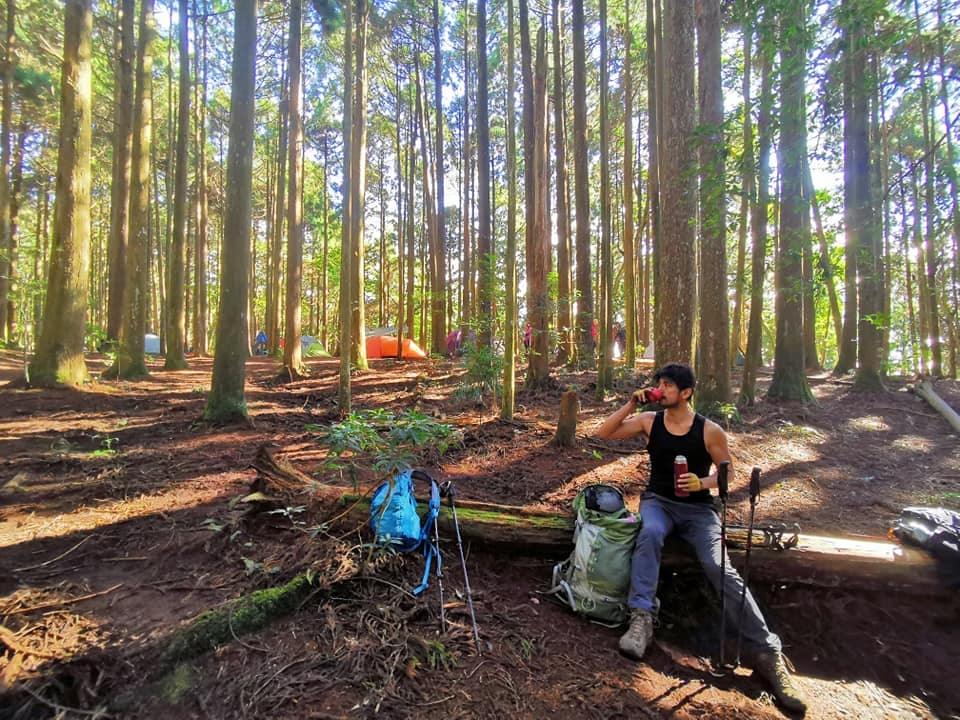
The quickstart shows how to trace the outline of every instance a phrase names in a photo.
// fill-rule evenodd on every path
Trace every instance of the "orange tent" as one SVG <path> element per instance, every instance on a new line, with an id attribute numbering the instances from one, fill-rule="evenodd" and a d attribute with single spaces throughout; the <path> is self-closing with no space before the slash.
<path id="1" fill-rule="evenodd" d="M 393 358 L 397 357 L 398 339 L 394 336 L 385 335 L 366 338 L 366 355 L 368 359 L 385 358 Z M 404 338 L 402 345 L 402 357 L 409 359 L 422 359 L 427 356 L 418 345 L 409 338 Z"/>

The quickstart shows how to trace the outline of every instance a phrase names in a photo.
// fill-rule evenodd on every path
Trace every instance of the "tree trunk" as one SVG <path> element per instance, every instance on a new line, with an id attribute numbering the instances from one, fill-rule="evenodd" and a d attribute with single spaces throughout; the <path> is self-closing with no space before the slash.
<path id="1" fill-rule="evenodd" d="M 803 287 L 802 268 L 803 246 L 809 243 L 809 232 L 805 233 L 804 215 L 809 216 L 809 206 L 802 189 L 803 164 L 807 151 L 805 140 L 806 102 L 804 89 L 806 48 L 805 29 L 806 18 L 805 0 L 788 0 L 781 16 L 781 156 L 782 170 L 780 214 L 776 279 L 776 340 L 774 376 L 767 396 L 784 400 L 808 402 L 813 399 L 806 377 L 803 338 Z"/>
<path id="2" fill-rule="evenodd" d="M 656 296 L 659 249 L 661 245 L 662 223 L 660 196 L 660 174 L 659 149 L 662 130 L 660 103 L 662 96 L 661 78 L 662 56 L 662 16 L 658 0 L 646 0 L 646 36 L 648 51 L 647 56 L 648 151 L 648 227 L 651 249 L 647 263 L 645 281 L 645 296 L 647 301 Z M 645 308 L 645 327 L 644 346 L 648 347 L 651 339 L 649 309 Z M 659 312 L 659 306 L 654 304 L 654 326 Z"/>
<path id="3" fill-rule="evenodd" d="M 599 361 L 596 385 L 596 398 L 601 401 L 608 390 L 612 389 L 612 364 L 613 278 L 611 205 L 609 131 L 609 63 L 607 28 L 607 0 L 600 0 L 599 56 L 600 61 L 599 106 L 600 150 L 600 209 L 601 217 L 599 242 L 600 246 L 599 309 L 599 334 L 600 346 L 598 356 Z"/>
<path id="4" fill-rule="evenodd" d="M 93 13 L 90 0 L 68 0 L 65 4 L 64 47 L 61 76 L 60 130 L 58 143 L 57 182 L 52 244 L 43 321 L 35 355 L 29 367 L 29 383 L 40 386 L 50 386 L 60 383 L 77 387 L 88 378 L 83 352 L 89 269 L 92 116 L 91 109 L 92 86 L 91 47 Z"/>
<path id="5" fill-rule="evenodd" d="M 288 61 L 289 103 L 289 119 L 288 176 L 286 205 L 287 211 L 287 246 L 286 277 L 284 365 L 290 379 L 300 378 L 305 372 L 302 360 L 301 331 L 301 312 L 303 257 L 303 225 L 301 195 L 303 129 L 300 102 L 301 93 L 302 35 L 302 0 L 291 0 L 290 4 Z"/>
<path id="6" fill-rule="evenodd" d="M 637 264 L 635 252 L 634 215 L 633 87 L 632 70 L 632 49 L 631 10 L 629 0 L 624 0 L 624 48 L 623 71 L 624 136 L 623 165 L 623 219 L 624 317 L 626 339 L 623 357 L 627 368 L 632 370 L 635 366 L 637 338 Z"/>
<path id="7" fill-rule="evenodd" d="M 740 0 L 738 5 L 743 31 L 743 53 L 742 100 L 744 109 L 742 133 L 742 189 L 740 201 L 733 304 L 729 353 L 730 367 L 734 367 L 746 346 L 746 338 L 744 318 L 745 293 L 749 287 L 746 278 L 746 242 L 750 226 L 750 210 L 755 194 L 755 167 L 752 88 L 753 76 L 753 50 L 754 16 L 747 0 Z"/>
<path id="8" fill-rule="evenodd" d="M 474 192 L 471 114 L 471 82 L 472 76 L 470 38 L 470 10 L 471 4 L 468 0 L 464 0 L 463 4 L 465 21 L 463 25 L 463 67 L 464 85 L 462 123 L 462 152 L 461 161 L 462 188 L 461 207 L 462 211 L 461 266 L 461 277 L 462 285 L 457 323 L 465 325 L 472 323 L 477 311 L 476 303 L 475 258 L 473 247 L 473 224 L 472 205 Z M 477 66 L 478 84 L 481 72 L 486 77 L 489 69 Z M 489 109 L 488 114 L 487 143 L 487 162 L 489 162 Z M 472 109 L 476 115 L 480 114 L 478 97 Z M 479 162 L 480 151 L 478 146 L 476 155 Z M 477 58 L 479 61 L 480 53 L 478 48 Z M 486 37 L 485 27 L 482 35 Z M 479 27 L 476 31 L 479 39 Z M 476 12 L 479 16 L 479 5 Z M 486 59 L 485 48 L 483 55 Z"/>
<path id="9" fill-rule="evenodd" d="M 501 417 L 512 420 L 515 403 L 518 305 L 516 220 L 517 208 L 516 185 L 516 133 L 514 123 L 506 123 L 506 157 L 507 227 L 504 253 L 506 294 L 505 307 L 503 395 L 501 403 Z M 481 229 L 487 223 L 486 231 L 481 230 L 481 237 L 485 232 L 486 242 L 485 249 L 478 249 L 481 272 L 481 315 L 490 321 L 492 334 L 494 286 L 493 260 L 489 220 L 490 169 L 488 161 L 482 167 L 479 175 L 481 191 L 487 193 L 486 214 L 482 202 L 478 208 Z M 515 101 L 516 83 L 514 9 L 513 0 L 507 0 L 507 90 L 506 107 L 508 117 L 516 117 Z M 485 123 L 489 124 L 489 110 L 484 106 Z"/>
<path id="10" fill-rule="evenodd" d="M 285 76 L 281 80 L 281 95 L 278 114 L 278 137 L 275 187 L 273 209 L 273 219 L 268 240 L 267 271 L 266 333 L 268 337 L 269 353 L 275 356 L 279 351 L 282 331 L 281 314 L 281 289 L 282 281 L 284 212 L 287 176 L 289 118 L 289 85 Z"/>
<path id="11" fill-rule="evenodd" d="M 351 387 L 351 316 L 352 288 L 351 218 L 354 211 L 352 206 L 353 194 L 350 190 L 353 182 L 352 171 L 352 147 L 354 103 L 353 56 L 353 0 L 344 0 L 344 60 L 342 137 L 343 147 L 343 183 L 341 219 L 341 248 L 339 310 L 339 350 L 340 354 L 338 392 L 339 417 L 346 418 L 352 410 Z"/>
<path id="12" fill-rule="evenodd" d="M 351 326 L 352 342 L 350 350 L 351 360 L 360 371 L 368 368 L 365 346 L 365 329 L 366 325 L 364 291 L 365 276 L 364 237 L 367 148 L 367 34 L 370 10 L 368 0 L 358 0 L 354 17 L 355 33 L 353 53 L 355 66 L 353 75 L 354 101 L 352 130 L 351 169 L 351 248 Z"/>
<path id="13" fill-rule="evenodd" d="M 257 0 L 236 0 L 235 5 L 234 36 L 228 163 L 228 178 L 225 211 L 223 251 L 221 255 L 221 293 L 217 327 L 217 337 L 210 392 L 204 415 L 207 421 L 221 424 L 247 419 L 244 390 L 244 370 L 249 346 L 246 322 L 252 210 L 252 172 L 254 129 L 257 25 Z"/>
<path id="14" fill-rule="evenodd" d="M 935 187 L 936 170 L 934 166 L 933 126 L 934 122 L 930 105 L 928 81 L 928 62 L 925 49 L 927 44 L 921 41 L 918 45 L 920 57 L 921 122 L 923 130 L 924 164 L 924 204 L 926 244 L 928 250 L 925 254 L 926 290 L 926 313 L 929 330 L 930 362 L 929 373 L 935 377 L 941 377 L 943 368 L 941 331 L 940 326 L 937 271 L 938 267 L 937 233 L 938 216 Z M 914 0 L 914 9 L 917 26 L 921 27 L 918 0 Z"/>
<path id="15" fill-rule="evenodd" d="M 201 40 L 197 52 L 198 62 L 202 70 L 202 78 L 198 88 L 197 108 L 198 116 L 196 135 L 196 147 L 198 170 L 196 181 L 197 205 L 197 218 L 194 272 L 194 311 L 193 340 L 195 354 L 199 357 L 206 356 L 208 351 L 207 338 L 208 303 L 207 298 L 207 256 L 209 227 L 208 220 L 208 170 L 206 148 L 207 138 L 206 121 L 207 79 L 208 65 L 206 61 L 207 55 L 207 23 L 205 15 L 201 16 L 195 11 L 202 26 Z"/>
<path id="16" fill-rule="evenodd" d="M 548 309 L 549 231 L 546 208 L 548 190 L 546 157 L 547 139 L 545 35 L 542 28 L 537 35 L 535 61 L 531 42 L 527 1 L 520 0 L 519 9 L 523 97 L 525 216 L 526 220 L 525 241 L 527 292 L 527 320 L 532 326 L 531 350 L 528 356 L 528 371 L 525 384 L 529 389 L 543 387 L 549 380 L 549 313 Z"/>
<path id="17" fill-rule="evenodd" d="M 694 137 L 696 115 L 694 81 L 694 0 L 671 0 L 664 7 L 663 57 L 665 78 L 664 85 L 665 104 L 663 109 L 664 139 L 660 149 L 663 237 L 659 253 L 656 305 L 658 309 L 654 340 L 656 364 L 660 366 L 669 362 L 691 363 L 696 306 L 695 245 L 696 189 L 696 163 Z"/>
<path id="18" fill-rule="evenodd" d="M 447 265 L 446 254 L 445 212 L 444 147 L 442 91 L 442 51 L 440 41 L 440 21 L 439 10 L 440 0 L 432 0 L 432 27 L 434 72 L 433 93 L 435 121 L 434 163 L 436 196 L 436 231 L 434 252 L 432 254 L 434 291 L 432 295 L 432 343 L 434 352 L 442 352 L 447 335 L 446 312 L 447 287 L 446 276 Z"/>
<path id="19" fill-rule="evenodd" d="M 700 126 L 699 130 L 700 192 L 700 221 L 701 229 L 699 273 L 700 312 L 697 363 L 697 406 L 706 409 L 729 402 L 731 393 L 726 248 L 726 198 L 725 163 L 726 145 L 723 126 L 723 92 L 721 74 L 721 20 L 719 0 L 703 0 L 698 2 L 697 27 Z"/>
<path id="20" fill-rule="evenodd" d="M 882 375 L 883 369 L 881 326 L 883 309 L 882 286 L 882 240 L 871 196 L 871 152 L 869 138 L 869 105 L 871 76 L 868 72 L 867 51 L 863 45 L 873 33 L 871 14 L 865 4 L 854 0 L 847 0 L 840 6 L 847 11 L 844 62 L 850 64 L 849 76 L 855 81 L 845 88 L 852 96 L 849 105 L 850 115 L 845 118 L 845 143 L 850 143 L 853 166 L 847 177 L 852 183 L 849 193 L 844 194 L 854 203 L 848 215 L 854 220 L 859 251 L 858 256 L 858 363 L 855 379 L 855 388 L 874 391 L 883 389 Z"/>
<path id="21" fill-rule="evenodd" d="M 573 390 L 568 390 L 561 395 L 560 413 L 556 431 L 552 442 L 554 446 L 567 448 L 576 446 L 577 415 L 579 410 L 579 401 L 577 392 Z"/>
<path id="22" fill-rule="evenodd" d="M 179 12 L 179 82 L 173 214 L 173 230 L 170 247 L 169 270 L 170 283 L 168 288 L 166 318 L 166 369 L 183 369 L 188 365 L 184 356 L 186 344 L 186 320 L 185 309 L 186 239 L 188 147 L 188 139 L 190 132 L 190 76 L 188 38 L 188 9 L 187 0 L 178 0 Z"/>
<path id="23" fill-rule="evenodd" d="M 130 200 L 130 239 L 126 261 L 123 309 L 124 313 L 116 359 L 112 367 L 107 370 L 106 376 L 133 379 L 147 376 L 144 342 L 150 303 L 149 292 L 151 226 L 150 222 L 151 154 L 153 147 L 153 88 L 152 77 L 154 26 L 153 0 L 143 0 L 140 11 L 137 53 Z M 158 272 L 157 277 L 162 278 L 162 272 Z"/>
<path id="24" fill-rule="evenodd" d="M 773 51 L 771 24 L 769 17 L 765 16 L 762 23 L 758 23 L 759 34 L 758 43 L 761 83 L 757 131 L 758 135 L 758 164 L 757 193 L 751 209 L 751 231 L 752 239 L 750 301 L 747 341 L 740 393 L 738 404 L 751 406 L 755 401 L 757 369 L 762 365 L 762 330 L 763 290 L 765 276 L 768 239 L 767 232 L 769 193 L 771 137 L 771 121 L 773 98 L 771 70 Z"/>
<path id="25" fill-rule="evenodd" d="M 14 72 L 17 64 L 16 47 L 16 0 L 7 0 L 6 6 L 5 39 L 5 56 L 3 60 L 2 81 L 2 100 L 0 100 L 0 116 L 0 342 L 6 343 L 13 340 L 11 329 L 14 322 L 9 306 L 13 296 L 13 254 L 10 205 L 11 200 L 10 179 L 12 112 L 14 89 Z"/>
<path id="26" fill-rule="evenodd" d="M 594 307 L 590 261 L 590 209 L 587 136 L 586 58 L 584 0 L 572 0 L 574 136 L 574 189 L 576 228 L 576 264 L 578 365 L 582 368 L 595 368 L 595 358 L 591 330 L 594 319 Z"/>

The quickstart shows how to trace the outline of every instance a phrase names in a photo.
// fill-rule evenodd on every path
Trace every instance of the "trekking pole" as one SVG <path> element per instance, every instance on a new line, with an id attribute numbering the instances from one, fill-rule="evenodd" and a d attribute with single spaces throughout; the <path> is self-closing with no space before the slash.
<path id="1" fill-rule="evenodd" d="M 760 482 L 761 470 L 758 466 L 752 469 L 749 489 L 750 497 L 750 515 L 748 529 L 748 533 L 745 550 L 743 581 L 741 593 L 738 617 L 738 633 L 736 649 L 736 665 L 739 666 L 741 657 L 742 627 L 749 576 L 751 547 L 752 547 L 752 535 L 754 524 L 756 503 L 760 492 Z"/>
<path id="2" fill-rule="evenodd" d="M 730 461 L 726 460 L 719 464 L 717 474 L 717 482 L 718 492 L 721 503 L 721 567 L 720 590 L 720 608 L 721 612 L 720 633 L 719 662 L 722 668 L 725 663 L 726 602 L 725 593 L 726 537 L 726 515 L 728 491 L 728 477 L 730 465 Z"/>
<path id="3" fill-rule="evenodd" d="M 440 622 L 441 632 L 445 632 L 446 628 L 443 581 L 442 570 L 442 557 L 440 552 L 438 526 L 438 521 L 436 516 L 434 516 L 433 523 L 433 541 L 437 557 L 436 576 L 438 585 L 440 605 Z"/>
<path id="4" fill-rule="evenodd" d="M 482 655 L 478 628 L 475 615 L 471 591 L 458 521 L 454 499 L 455 492 L 451 482 L 447 481 L 444 485 L 443 488 L 449 500 L 455 532 L 457 545 L 463 573 L 468 607 L 470 615 L 475 642 L 476 651 L 478 656 Z"/>

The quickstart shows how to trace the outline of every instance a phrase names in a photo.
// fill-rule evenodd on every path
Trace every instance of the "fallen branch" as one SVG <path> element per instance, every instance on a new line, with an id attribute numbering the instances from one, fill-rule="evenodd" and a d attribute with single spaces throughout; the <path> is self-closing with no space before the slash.
<path id="1" fill-rule="evenodd" d="M 941 398 L 937 394 L 929 381 L 923 381 L 914 387 L 914 392 L 929 403 L 938 412 L 942 415 L 956 432 L 960 433 L 960 415 Z"/>
<path id="2" fill-rule="evenodd" d="M 249 595 L 237 599 L 219 609 L 207 611 L 197 616 L 184 627 L 176 632 L 168 643 L 160 658 L 161 666 L 168 668 L 232 641 L 238 637 L 261 629 L 276 619 L 297 609 L 314 589 L 306 573 L 299 575 L 283 586 L 255 591 Z"/>
<path id="3" fill-rule="evenodd" d="M 17 568 L 14 568 L 14 572 L 23 572 L 47 566 L 58 561 L 67 556 L 94 536 L 88 535 L 69 549 L 56 557 L 39 564 Z"/>
<path id="4" fill-rule="evenodd" d="M 94 593 L 63 600 L 50 601 L 29 607 L 13 610 L 3 613 L 7 616 L 28 613 L 33 611 L 72 604 L 110 593 L 122 587 L 123 583 L 119 583 L 107 589 Z"/>

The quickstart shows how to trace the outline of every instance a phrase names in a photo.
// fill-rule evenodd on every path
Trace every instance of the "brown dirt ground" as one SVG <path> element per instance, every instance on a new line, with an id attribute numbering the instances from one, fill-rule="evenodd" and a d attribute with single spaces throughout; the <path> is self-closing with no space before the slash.
<path id="1" fill-rule="evenodd" d="M 277 386 L 273 360 L 255 357 L 248 362 L 250 426 L 216 430 L 199 423 L 212 362 L 195 358 L 187 371 L 171 372 L 152 361 L 150 379 L 136 382 L 94 382 L 80 391 L 0 387 L 0 716 L 13 718 L 76 717 L 201 718 L 506 718 L 774 718 L 782 715 L 748 670 L 714 678 L 705 659 L 717 648 L 716 609 L 695 572 L 665 577 L 660 594 L 679 603 L 666 617 L 660 640 L 642 664 L 629 661 L 616 652 L 617 631 L 587 623 L 544 597 L 555 558 L 492 554 L 468 547 L 468 566 L 484 656 L 474 655 L 455 543 L 443 540 L 449 630 L 437 635 L 437 582 L 418 600 L 403 591 L 418 580 L 420 559 L 407 556 L 333 583 L 293 613 L 198 658 L 156 684 L 156 650 L 171 631 L 199 613 L 257 589 L 276 586 L 308 568 L 358 558 L 357 550 L 317 532 L 326 512 L 310 502 L 309 488 L 291 505 L 254 516 L 235 503 L 256 477 L 250 463 L 261 444 L 322 481 L 350 481 L 326 467 L 326 452 L 312 426 L 335 422 L 338 360 L 311 360 L 309 379 Z M 960 505 L 958 439 L 941 417 L 897 380 L 882 394 L 855 394 L 847 380 L 811 376 L 817 406 L 759 403 L 728 429 L 738 473 L 731 484 L 730 521 L 745 521 L 749 510 L 744 469 L 757 464 L 764 472 L 758 522 L 798 522 L 804 531 L 884 535 L 904 505 Z M 781 634 L 815 718 L 960 718 L 960 613 L 955 599 L 751 583 L 772 626 Z M 404 362 L 378 360 L 352 380 L 355 408 L 419 409 L 463 428 L 465 443 L 440 457 L 426 453 L 417 462 L 440 480 L 453 480 L 462 498 L 566 511 L 578 488 L 599 481 L 619 483 L 634 503 L 647 472 L 640 444 L 591 440 L 592 429 L 635 388 L 636 378 L 623 378 L 614 398 L 597 401 L 591 373 L 558 377 L 580 394 L 579 448 L 558 451 L 550 446 L 560 392 L 518 393 L 516 421 L 500 422 L 492 411 L 459 405 L 452 397 L 463 367 L 447 360 Z M 0 383 L 22 373 L 22 356 L 0 352 Z M 960 407 L 960 383 L 939 380 L 936 390 L 955 408 Z M 91 372 L 104 369 L 105 357 L 90 356 Z M 379 479 L 368 469 L 357 478 L 364 486 Z"/>

